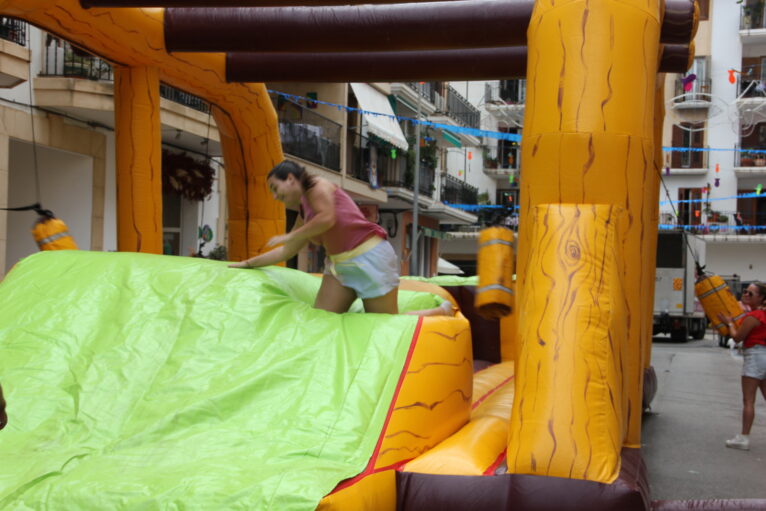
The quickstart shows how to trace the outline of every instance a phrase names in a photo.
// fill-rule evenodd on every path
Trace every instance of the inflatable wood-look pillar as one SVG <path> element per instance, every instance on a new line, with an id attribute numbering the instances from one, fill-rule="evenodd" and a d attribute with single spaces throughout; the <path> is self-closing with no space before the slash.
<path id="1" fill-rule="evenodd" d="M 243 259 L 262 251 L 267 240 L 274 236 L 285 232 L 285 211 L 283 206 L 274 200 L 269 191 L 265 176 L 271 168 L 282 159 L 282 152 L 277 139 L 277 147 L 269 145 L 274 141 L 264 136 L 243 137 L 232 117 L 216 107 L 213 112 L 218 129 L 227 172 L 227 188 L 229 247 L 229 260 Z M 278 156 L 272 160 L 263 161 L 263 155 Z M 258 162 L 259 166 L 253 169 L 253 162 Z M 264 131 L 270 127 L 263 126 Z"/>
<path id="2" fill-rule="evenodd" d="M 625 430 L 625 402 L 623 398 L 623 367 L 628 362 L 625 351 L 626 309 L 623 286 L 624 270 L 620 229 L 622 207 L 602 204 L 545 204 L 536 206 L 527 221 L 534 249 L 527 252 L 525 286 L 518 317 L 520 349 L 516 365 L 516 397 L 512 413 L 508 451 L 508 471 L 611 483 L 619 476 L 621 451 Z"/>
<path id="3" fill-rule="evenodd" d="M 117 240 L 118 250 L 162 254 L 162 209 L 161 142 L 159 76 L 157 68 L 115 66 L 114 73 L 115 137 L 117 197 Z"/>
<path id="4" fill-rule="evenodd" d="M 641 340 L 642 301 L 653 299 L 641 291 L 643 260 L 650 256 L 650 232 L 644 226 L 645 178 L 654 168 L 655 147 L 654 122 L 655 83 L 660 52 L 660 8 L 658 1 L 570 0 L 553 4 L 537 2 L 528 31 L 528 88 L 522 149 L 522 194 L 518 254 L 517 292 L 520 300 L 526 300 L 530 251 L 539 248 L 531 237 L 530 215 L 536 205 L 563 203 L 611 204 L 622 207 L 627 215 L 619 236 L 625 261 L 625 337 L 613 341 L 623 343 L 628 352 L 628 363 L 624 370 L 628 394 L 625 412 L 628 426 L 626 445 L 639 446 L 643 366 Z M 574 452 L 575 458 L 558 466 L 552 472 L 541 459 L 515 459 L 511 464 L 523 472 L 582 478 L 594 478 L 594 471 L 569 475 L 569 466 L 591 455 L 588 448 Z M 512 423 L 518 429 L 523 418 L 513 414 Z M 530 384 L 518 378 L 517 390 Z M 598 471 L 599 477 L 615 473 L 610 471 Z M 623 396 L 615 395 L 615 406 Z"/>
<path id="5" fill-rule="evenodd" d="M 643 368 L 651 366 L 651 352 L 653 329 L 653 301 L 655 284 L 656 258 L 659 218 L 659 201 L 661 174 L 663 167 L 662 136 L 665 113 L 664 97 L 665 91 L 664 83 L 665 74 L 658 74 L 655 91 L 654 136 L 655 143 L 653 168 L 651 172 L 647 172 L 645 185 L 643 225 L 647 232 L 646 256 L 643 261 L 642 286 L 645 296 L 652 298 L 641 302 L 644 307 L 642 319 L 643 330 L 641 335 Z"/>
<path id="6" fill-rule="evenodd" d="M 217 107 L 216 121 L 227 118 L 224 137 L 224 163 L 227 174 L 227 186 L 234 189 L 256 186 L 264 181 L 265 174 L 283 159 L 275 111 L 264 84 L 230 84 L 225 80 L 225 56 L 217 54 L 169 55 L 164 46 L 163 11 L 159 9 L 83 9 L 77 0 L 0 0 L 0 15 L 16 17 L 59 36 L 114 63 L 136 68 L 144 67 L 158 69 L 159 81 L 201 97 Z M 255 255 L 278 225 L 284 230 L 284 209 L 270 196 L 241 192 L 234 204 L 229 204 L 235 224 L 228 228 L 229 260 L 238 260 Z"/>

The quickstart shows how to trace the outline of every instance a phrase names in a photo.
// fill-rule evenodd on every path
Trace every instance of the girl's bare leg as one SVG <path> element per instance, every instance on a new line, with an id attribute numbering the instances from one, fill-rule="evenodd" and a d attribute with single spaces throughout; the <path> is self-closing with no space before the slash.
<path id="1" fill-rule="evenodd" d="M 375 313 L 398 314 L 398 304 L 397 300 L 398 294 L 398 288 L 395 288 L 388 293 L 382 296 L 374 298 L 363 299 L 363 301 L 365 312 L 371 313 Z"/>
<path id="2" fill-rule="evenodd" d="M 314 305 L 315 308 L 337 313 L 343 313 L 347 312 L 354 301 L 357 297 L 355 292 L 351 289 L 343 286 L 334 276 L 324 273 L 321 285 L 316 297 Z"/>
<path id="3" fill-rule="evenodd" d="M 743 376 L 742 379 L 743 405 L 742 428 L 742 435 L 749 435 L 754 419 L 755 412 L 754 407 L 758 388 L 760 384 L 760 380 L 753 378 Z"/>

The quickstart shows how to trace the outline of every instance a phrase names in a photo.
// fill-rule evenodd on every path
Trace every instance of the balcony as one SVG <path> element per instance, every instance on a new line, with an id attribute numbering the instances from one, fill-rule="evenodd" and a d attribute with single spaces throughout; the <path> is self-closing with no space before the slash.
<path id="1" fill-rule="evenodd" d="M 397 114 L 411 117 L 415 117 L 417 110 L 419 101 L 421 115 L 428 116 L 433 114 L 436 110 L 437 94 L 436 90 L 439 82 L 425 82 L 421 84 L 417 82 L 396 82 L 391 84 L 391 92 L 410 112 L 401 112 Z"/>
<path id="2" fill-rule="evenodd" d="M 740 36 L 744 44 L 760 44 L 766 41 L 766 18 L 764 11 L 764 2 L 749 0 L 747 4 L 741 7 L 740 14 Z"/>
<path id="3" fill-rule="evenodd" d="M 386 184 L 391 182 L 398 183 L 396 176 L 405 174 L 402 169 L 406 164 L 406 152 L 397 149 L 376 137 L 369 138 L 349 129 L 347 135 L 346 170 L 347 175 L 368 184 L 373 188 L 378 188 L 382 186 L 400 186 L 396 184 Z M 404 187 L 412 190 L 412 183 Z"/>
<path id="4" fill-rule="evenodd" d="M 67 41 L 48 35 L 46 39 L 42 69 L 35 81 L 35 98 L 38 105 L 62 112 L 73 117 L 102 125 L 110 128 L 114 128 L 114 75 L 112 65 L 107 61 L 71 44 Z M 220 155 L 220 149 L 218 132 L 209 112 L 209 104 L 201 98 L 165 84 L 160 84 L 161 110 L 161 125 L 164 142 L 175 147 L 212 156 Z"/>
<path id="5" fill-rule="evenodd" d="M 708 159 L 709 151 L 707 147 L 692 147 L 687 151 L 675 151 L 671 153 L 670 171 L 670 175 L 703 175 L 707 173 L 708 169 Z"/>
<path id="6" fill-rule="evenodd" d="M 688 109 L 709 108 L 711 104 L 711 78 L 697 78 L 692 84 L 692 88 L 688 91 L 684 90 L 684 86 L 680 78 L 675 81 L 675 96 L 673 100 L 673 108 L 678 109 Z"/>
<path id="7" fill-rule="evenodd" d="M 503 80 L 498 83 L 489 83 L 485 84 L 485 108 L 489 112 L 496 118 L 508 126 L 522 126 L 525 108 L 526 90 L 526 79 L 516 79 L 514 80 Z"/>
<path id="8" fill-rule="evenodd" d="M 444 178 L 441 199 L 445 204 L 465 204 L 474 205 L 478 204 L 478 188 L 470 185 L 450 175 L 445 175 Z"/>
<path id="9" fill-rule="evenodd" d="M 26 48 L 28 23 L 12 18 L 0 17 L 0 88 L 9 88 L 14 87 L 28 80 L 29 74 L 30 51 Z"/>
<path id="10" fill-rule="evenodd" d="M 296 102 L 282 96 L 271 95 L 277 111 L 280 136 L 284 152 L 336 172 L 340 172 L 341 125 Z"/>
<path id="11" fill-rule="evenodd" d="M 761 178 L 766 177 L 766 152 L 752 147 L 747 147 L 740 150 L 739 146 L 735 146 L 734 159 L 734 167 L 735 175 L 739 178 L 756 177 Z"/>
<path id="12" fill-rule="evenodd" d="M 498 147 L 498 158 L 492 157 L 487 154 L 484 155 L 484 166 L 483 170 L 486 175 L 493 177 L 499 180 L 507 180 L 509 176 L 514 176 L 514 181 L 517 182 L 519 175 L 521 150 L 520 146 L 502 143 Z"/>
<path id="13" fill-rule="evenodd" d="M 481 124 L 480 112 L 467 100 L 452 87 L 448 85 L 445 89 L 446 92 L 444 96 L 436 95 L 436 112 L 429 118 L 432 122 L 459 127 L 463 127 L 479 129 Z M 479 146 L 481 142 L 479 138 L 473 135 L 464 133 L 453 133 L 454 137 L 458 138 L 463 145 L 474 147 Z"/>

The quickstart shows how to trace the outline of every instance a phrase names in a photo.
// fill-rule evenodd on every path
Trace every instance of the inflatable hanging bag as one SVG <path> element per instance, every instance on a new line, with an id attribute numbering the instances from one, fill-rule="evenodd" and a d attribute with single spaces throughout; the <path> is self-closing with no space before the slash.
<path id="1" fill-rule="evenodd" d="M 77 244 L 69 233 L 67 225 L 61 220 L 57 218 L 49 211 L 45 210 L 41 214 L 32 230 L 34 238 L 40 250 L 44 251 L 49 250 L 74 250 L 78 249 Z"/>
<path id="2" fill-rule="evenodd" d="M 506 316 L 510 313 L 514 303 L 513 289 L 514 255 L 513 251 L 514 233 L 510 229 L 499 227 L 491 227 L 481 231 L 479 237 L 478 266 L 479 286 L 476 292 L 475 306 L 481 316 L 490 319 L 495 319 Z"/>
<path id="3" fill-rule="evenodd" d="M 714 327 L 720 334 L 725 336 L 729 335 L 729 330 L 727 325 L 718 318 L 719 313 L 730 316 L 738 323 L 744 318 L 745 314 L 736 298 L 732 293 L 725 281 L 718 275 L 703 275 L 695 285 L 695 295 L 699 300 L 705 312 L 707 317 Z"/>

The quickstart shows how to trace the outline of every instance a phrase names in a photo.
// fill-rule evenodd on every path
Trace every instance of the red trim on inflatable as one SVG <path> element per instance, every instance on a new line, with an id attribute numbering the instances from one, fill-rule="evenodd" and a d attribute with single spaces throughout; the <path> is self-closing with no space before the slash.
<path id="1" fill-rule="evenodd" d="M 486 476 L 494 475 L 495 470 L 497 469 L 505 458 L 507 453 L 507 448 L 500 453 L 495 461 L 484 471 L 483 475 Z"/>
<path id="2" fill-rule="evenodd" d="M 330 494 L 334 493 L 353 484 L 367 476 L 381 471 L 393 469 L 398 469 L 411 460 L 406 460 L 387 467 L 383 467 L 377 470 L 373 468 L 381 447 L 384 433 L 387 427 L 393 412 L 395 403 L 397 399 L 412 358 L 422 326 L 423 317 L 419 317 L 418 321 L 397 385 L 382 429 L 374 451 L 366 467 L 361 473 L 354 477 L 341 482 L 334 488 Z"/>
<path id="3" fill-rule="evenodd" d="M 514 378 L 515 375 L 511 375 L 495 387 L 491 389 L 480 398 L 472 404 L 472 410 L 474 409 L 482 402 Z"/>

